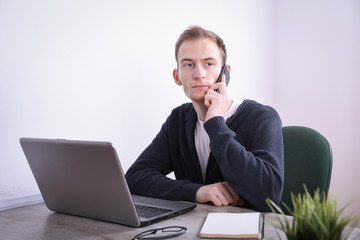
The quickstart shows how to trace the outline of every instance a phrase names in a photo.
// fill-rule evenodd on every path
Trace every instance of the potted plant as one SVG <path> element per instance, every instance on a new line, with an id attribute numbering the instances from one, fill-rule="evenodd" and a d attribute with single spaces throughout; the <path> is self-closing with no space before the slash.
<path id="1" fill-rule="evenodd" d="M 288 240 L 334 240 L 347 239 L 351 232 L 354 226 L 358 225 L 360 218 L 358 217 L 346 217 L 342 216 L 345 209 L 349 204 L 339 210 L 337 208 L 337 204 L 336 200 L 330 199 L 323 191 L 321 194 L 318 188 L 312 197 L 304 185 L 305 193 L 296 195 L 291 194 L 292 202 L 294 207 L 292 211 L 291 209 L 283 203 L 284 207 L 288 210 L 292 217 L 286 216 L 282 209 L 269 199 L 266 200 L 273 213 L 279 213 L 282 215 L 276 215 L 277 219 L 280 224 L 278 228 L 284 232 Z M 280 239 L 279 232 L 278 235 Z"/>

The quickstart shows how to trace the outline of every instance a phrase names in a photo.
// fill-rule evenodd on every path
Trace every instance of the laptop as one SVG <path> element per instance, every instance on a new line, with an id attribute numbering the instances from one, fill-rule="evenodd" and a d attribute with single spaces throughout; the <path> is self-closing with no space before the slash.
<path id="1" fill-rule="evenodd" d="M 196 207 L 195 203 L 168 200 L 145 197 L 131 194 L 129 189 L 116 151 L 110 142 L 68 140 L 56 139 L 21 138 L 20 143 L 48 210 L 62 213 L 111 222 L 136 227 L 141 227 L 191 211 Z M 154 216 L 150 209 L 157 214 Z M 140 212 L 145 210 L 145 214 Z"/>

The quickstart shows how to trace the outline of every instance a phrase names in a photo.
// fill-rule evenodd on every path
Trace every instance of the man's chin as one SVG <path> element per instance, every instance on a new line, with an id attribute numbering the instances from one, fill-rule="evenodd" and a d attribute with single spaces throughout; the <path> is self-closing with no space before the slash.
<path id="1" fill-rule="evenodd" d="M 192 97 L 190 98 L 192 102 L 200 103 L 204 103 L 205 97 L 203 96 L 194 96 L 196 97 Z"/>

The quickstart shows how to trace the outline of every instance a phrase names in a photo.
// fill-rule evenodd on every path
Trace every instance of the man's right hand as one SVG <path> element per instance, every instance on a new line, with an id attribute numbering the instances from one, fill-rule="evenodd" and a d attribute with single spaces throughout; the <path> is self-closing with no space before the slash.
<path id="1" fill-rule="evenodd" d="M 231 187 L 229 183 L 225 182 L 220 182 L 215 184 L 205 185 L 201 187 L 200 187 L 196 194 L 196 202 L 200 203 L 204 203 L 211 202 L 216 206 L 238 205 L 240 206 L 243 205 L 243 200 L 240 198 L 238 193 Z"/>

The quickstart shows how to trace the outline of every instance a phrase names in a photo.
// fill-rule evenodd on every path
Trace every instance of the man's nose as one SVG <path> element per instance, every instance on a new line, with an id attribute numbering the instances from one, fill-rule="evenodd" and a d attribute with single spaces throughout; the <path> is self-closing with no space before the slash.
<path id="1" fill-rule="evenodd" d="M 205 69 L 199 64 L 194 68 L 194 78 L 197 79 L 201 79 L 205 77 L 206 73 Z"/>

